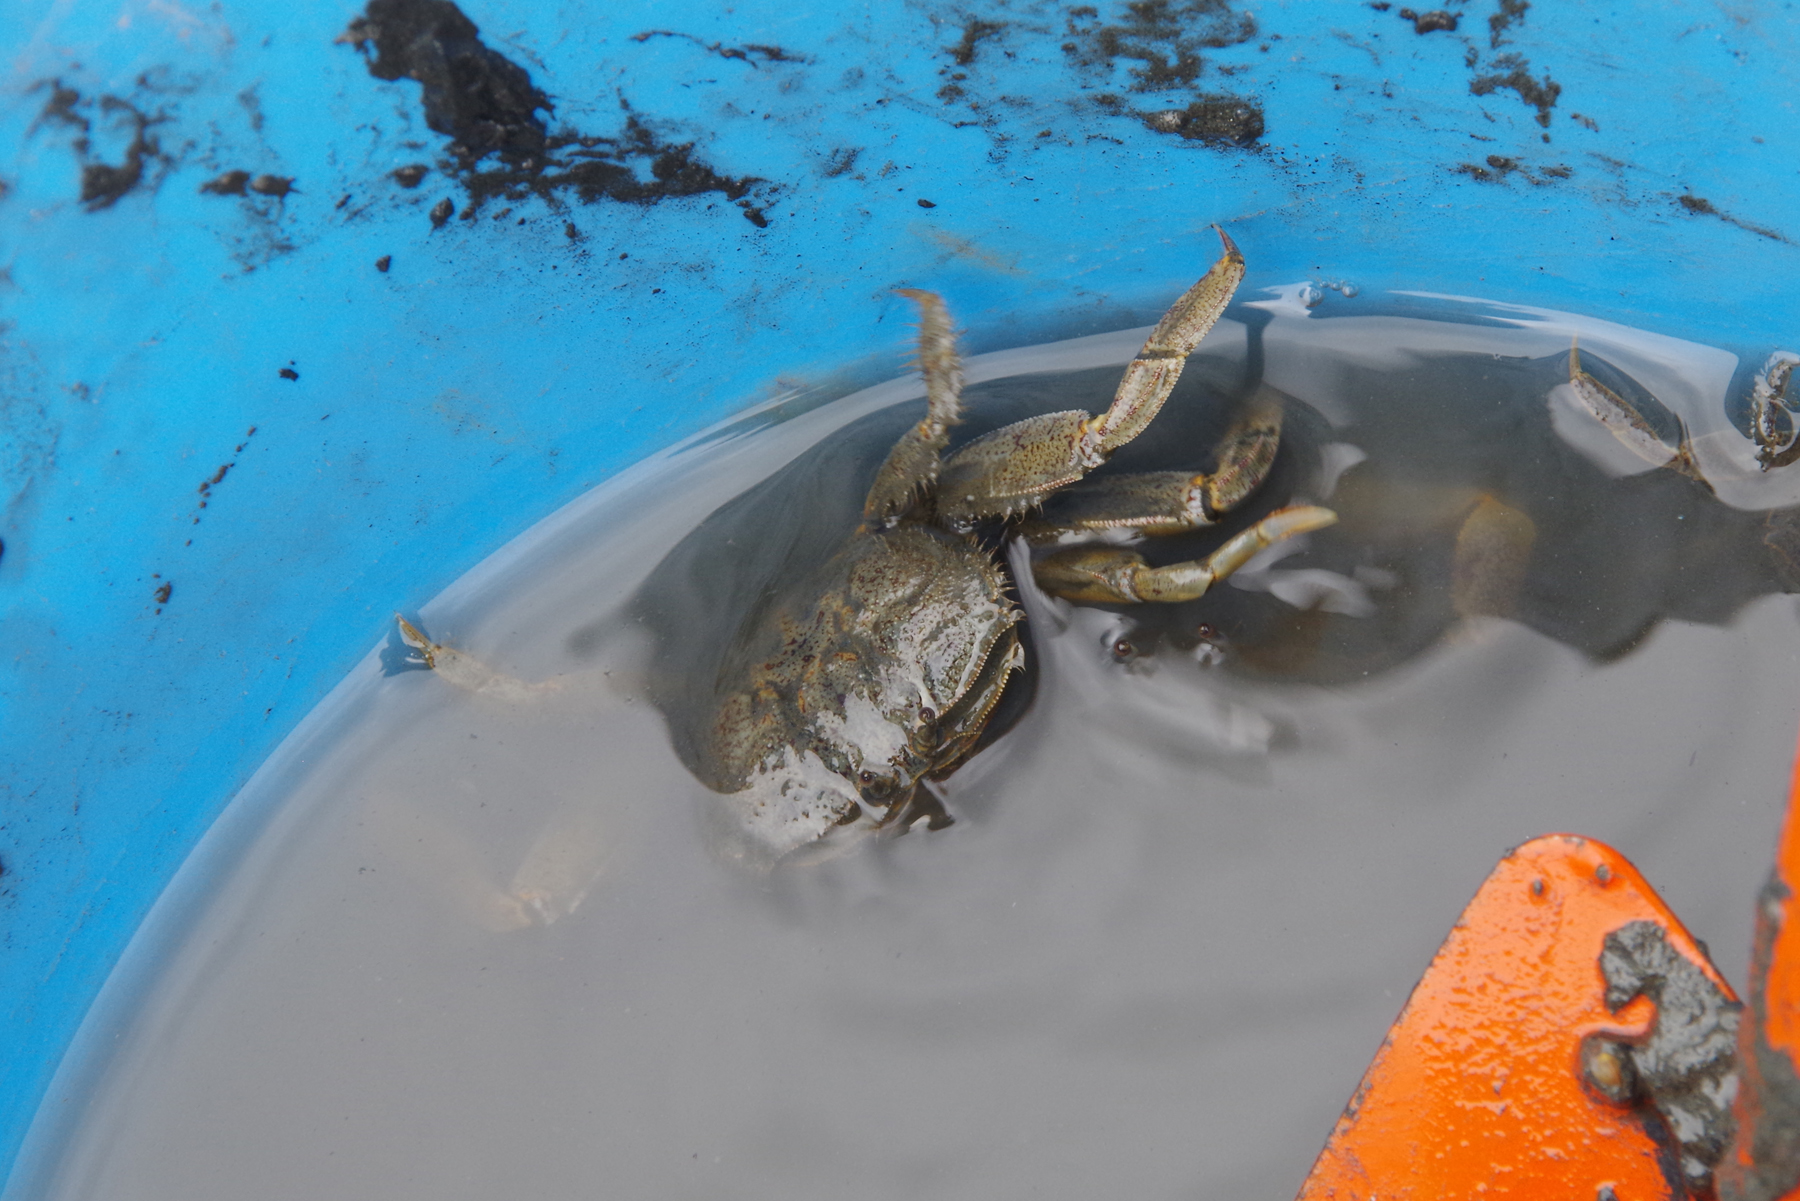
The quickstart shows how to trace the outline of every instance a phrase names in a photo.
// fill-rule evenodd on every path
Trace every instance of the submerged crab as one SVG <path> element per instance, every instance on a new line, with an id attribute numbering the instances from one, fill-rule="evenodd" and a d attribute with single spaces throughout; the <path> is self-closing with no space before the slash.
<path id="1" fill-rule="evenodd" d="M 961 370 L 946 306 L 933 292 L 902 290 L 920 310 L 919 358 L 927 394 L 927 415 L 895 442 L 866 496 L 862 523 L 801 593 L 815 600 L 776 611 L 745 635 L 694 766 L 706 785 L 721 793 L 752 840 L 779 857 L 844 826 L 905 824 L 938 811 L 926 783 L 945 777 L 972 753 L 1012 675 L 1023 666 L 1019 608 L 990 526 L 1033 515 L 1025 532 L 1033 542 L 1075 542 L 1038 559 L 1031 568 L 1037 584 L 1052 595 L 1102 604 L 1194 600 L 1272 543 L 1335 522 L 1331 511 L 1307 505 L 1278 510 L 1233 537 L 1205 559 L 1157 567 L 1116 543 L 1137 534 L 1171 534 L 1212 524 L 1256 490 L 1273 464 L 1282 414 L 1273 404 L 1254 404 L 1222 437 L 1213 473 L 1168 472 L 1113 476 L 1070 489 L 1153 421 L 1197 345 L 1215 324 L 1244 274 L 1244 260 L 1221 229 L 1224 252 L 1212 268 L 1167 311 L 1125 373 L 1110 407 L 1096 417 L 1079 411 L 1044 414 L 997 429 L 943 456 L 960 413 Z M 1054 511 L 1037 511 L 1060 492 Z"/>
<path id="2" fill-rule="evenodd" d="M 926 387 L 927 415 L 893 445 L 866 495 L 861 522 L 842 547 L 792 593 L 804 599 L 773 611 L 744 629 L 717 681 L 716 704 L 686 759 L 701 781 L 723 796 L 737 826 L 761 852 L 778 859 L 842 827 L 900 827 L 944 814 L 930 786 L 974 753 L 1012 675 L 1023 667 L 1022 620 L 1007 567 L 995 550 L 1015 531 L 1035 543 L 1064 543 L 1031 564 L 1035 582 L 1051 595 L 1095 603 L 1181 602 L 1197 598 L 1271 544 L 1336 522 L 1335 513 L 1312 505 L 1279 509 L 1237 533 L 1204 559 L 1155 567 L 1119 542 L 1210 526 L 1252 494 L 1270 472 L 1279 443 L 1283 413 L 1274 402 L 1254 401 L 1218 441 L 1214 471 L 1125 474 L 1080 482 L 1155 419 L 1191 354 L 1216 323 L 1244 275 L 1244 259 L 1221 229 L 1222 257 L 1167 311 L 1126 371 L 1110 406 L 1096 417 L 1080 411 L 1041 414 L 994 430 L 943 456 L 961 413 L 961 368 L 945 303 L 934 293 L 904 288 L 920 310 L 919 359 Z M 512 692 L 524 686 L 494 674 L 400 619 L 401 636 L 426 665 L 467 688 Z"/>

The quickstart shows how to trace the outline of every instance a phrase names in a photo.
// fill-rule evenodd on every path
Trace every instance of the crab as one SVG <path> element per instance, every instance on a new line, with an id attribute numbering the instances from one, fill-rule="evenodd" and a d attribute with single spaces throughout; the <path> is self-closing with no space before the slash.
<path id="1" fill-rule="evenodd" d="M 1072 410 L 1033 416 L 975 438 L 948 454 L 951 429 L 960 422 L 962 373 L 951 320 L 942 298 L 926 290 L 899 289 L 919 310 L 918 359 L 926 390 L 926 415 L 894 443 L 865 497 L 860 526 L 794 595 L 805 598 L 748 625 L 713 695 L 720 698 L 689 766 L 723 800 L 750 849 L 778 861 L 843 830 L 903 829 L 949 821 L 936 785 L 976 752 L 1007 686 L 1025 666 L 1022 610 L 1004 551 L 1025 542 L 1043 549 L 1029 567 L 1038 589 L 1069 601 L 1106 604 L 1175 603 L 1197 599 L 1268 546 L 1335 523 L 1336 513 L 1311 504 L 1279 508 L 1232 536 L 1205 558 L 1155 567 L 1128 545 L 1141 537 L 1182 533 L 1217 524 L 1259 489 L 1275 462 L 1283 414 L 1274 400 L 1253 399 L 1217 443 L 1215 469 L 1085 477 L 1148 428 L 1173 390 L 1188 357 L 1215 325 L 1245 274 L 1244 258 L 1224 230 L 1216 226 L 1224 251 L 1208 271 L 1169 308 L 1127 368 L 1110 405 L 1098 415 Z M 530 689 L 431 639 L 400 617 L 400 635 L 422 665 L 464 688 L 513 696 Z"/>
<path id="2" fill-rule="evenodd" d="M 1278 509 L 1236 534 L 1203 559 L 1153 567 L 1127 542 L 1214 525 L 1258 489 L 1272 466 L 1280 440 L 1281 409 L 1269 401 L 1252 402 L 1220 440 L 1211 473 L 1159 472 L 1083 479 L 1153 422 L 1192 353 L 1219 318 L 1245 273 L 1244 258 L 1225 232 L 1215 226 L 1224 247 L 1219 259 L 1164 315 L 1130 365 L 1106 411 L 1044 413 L 995 430 L 948 452 L 951 428 L 961 420 L 961 369 L 949 314 L 941 297 L 925 290 L 899 289 L 919 310 L 918 359 L 926 390 L 926 415 L 895 442 L 867 492 L 861 523 L 800 594 L 816 598 L 775 612 L 748 631 L 722 684 L 716 716 L 703 738 L 695 774 L 721 795 L 750 842 L 779 859 L 845 828 L 900 828 L 946 820 L 934 786 L 971 756 L 1010 681 L 1024 668 L 1021 609 L 1002 549 L 1019 535 L 1049 549 L 1031 564 L 1034 581 L 1046 593 L 1076 602 L 1118 604 L 1182 602 L 1198 598 L 1267 546 L 1335 522 L 1333 511 L 1308 504 Z"/>

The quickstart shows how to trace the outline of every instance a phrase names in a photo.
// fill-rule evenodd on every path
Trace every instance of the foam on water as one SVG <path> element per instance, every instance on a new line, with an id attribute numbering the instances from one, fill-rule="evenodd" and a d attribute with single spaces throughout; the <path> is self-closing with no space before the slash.
<path id="1" fill-rule="evenodd" d="M 874 841 L 775 872 L 746 869 L 675 749 L 705 707 L 690 677 L 730 636 L 733 606 L 785 565 L 830 553 L 890 437 L 917 417 L 918 384 L 903 380 L 823 405 L 775 405 L 639 466 L 506 548 L 420 614 L 432 635 L 544 690 L 474 696 L 374 652 L 247 788 L 172 889 L 96 1008 L 35 1130 L 18 1196 L 67 1199 L 631 1197 L 908 1198 L 1291 1195 L 1406 995 L 1462 906 L 1506 848 L 1545 831 L 1581 831 L 1621 848 L 1741 979 L 1756 891 L 1770 862 L 1800 700 L 1800 631 L 1766 554 L 1764 511 L 1800 502 L 1800 474 L 1761 473 L 1731 411 L 1735 355 L 1568 316 L 1445 298 L 1311 299 L 1299 284 L 1242 307 L 1213 333 L 1166 414 L 1120 466 L 1205 465 L 1206 438 L 1257 379 L 1292 397 L 1284 458 L 1258 506 L 1304 497 L 1344 508 L 1343 525 L 1266 557 L 1215 596 L 1159 614 L 1072 606 L 1029 592 L 1035 700 L 1008 734 L 947 782 L 951 828 Z M 975 359 L 968 435 L 1031 410 L 1102 404 L 1142 330 Z M 1563 355 L 1578 332 L 1583 353 L 1683 418 L 1720 499 L 1630 458 L 1566 404 Z M 1530 513 L 1539 535 L 1512 618 L 1460 616 L 1448 600 L 1456 526 L 1475 491 Z M 1701 545 L 1745 561 L 1735 573 L 1703 562 Z"/>

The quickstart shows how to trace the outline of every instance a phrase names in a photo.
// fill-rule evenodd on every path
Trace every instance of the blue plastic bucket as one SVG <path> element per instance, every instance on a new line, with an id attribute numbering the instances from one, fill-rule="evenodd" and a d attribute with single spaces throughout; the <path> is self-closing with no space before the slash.
<path id="1" fill-rule="evenodd" d="M 795 8 L 752 0 L 677 14 L 659 5 L 466 4 L 478 33 L 438 30 L 488 75 L 544 94 L 522 109 L 583 173 L 520 165 L 521 145 L 457 112 L 423 61 L 383 47 L 352 5 L 301 8 L 27 0 L 0 14 L 12 99 L 0 120 L 0 502 L 4 779 L 0 800 L 0 1175 L 13 1159 L 93 999 L 177 868 L 247 779 L 387 628 L 391 612 L 431 598 L 508 539 L 628 465 L 743 406 L 800 385 L 839 391 L 898 373 L 908 315 L 893 286 L 928 286 L 945 294 L 976 352 L 1147 323 L 1213 253 L 1209 224 L 1226 225 L 1252 265 L 1248 287 L 1304 280 L 1435 291 L 1570 310 L 1749 353 L 1796 339 L 1800 145 L 1791 7 L 1468 4 L 1409 18 L 1388 4 L 1177 6 L 1162 24 L 1117 6 Z M 442 7 L 396 5 L 388 21 L 447 18 Z M 480 159 L 485 181 L 454 169 L 453 143 Z"/>

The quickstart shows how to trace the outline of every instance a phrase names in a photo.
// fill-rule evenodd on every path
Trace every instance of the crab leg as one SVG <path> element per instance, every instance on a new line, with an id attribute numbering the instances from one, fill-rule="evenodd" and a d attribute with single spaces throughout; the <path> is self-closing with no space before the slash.
<path id="1" fill-rule="evenodd" d="M 1138 553 L 1114 546 L 1082 546 L 1060 551 L 1033 564 L 1034 579 L 1046 592 L 1073 600 L 1094 603 L 1182 602 L 1203 596 L 1212 586 L 1241 568 L 1258 552 L 1295 535 L 1327 527 L 1338 520 L 1334 511 L 1315 506 L 1295 506 L 1274 512 L 1226 542 L 1205 559 L 1152 568 Z"/>
<path id="2" fill-rule="evenodd" d="M 1213 266 L 1167 311 L 1127 370 L 1107 411 L 1095 417 L 1079 410 L 1041 415 L 1002 428 L 969 443 L 945 463 L 939 488 L 939 515 L 954 524 L 1018 514 L 1038 505 L 1050 493 L 1078 480 L 1138 434 L 1154 419 L 1178 380 L 1186 360 L 1218 320 L 1245 273 L 1244 259 L 1228 235 L 1215 225 L 1225 249 Z"/>
<path id="3" fill-rule="evenodd" d="M 1088 423 L 1099 437 L 1101 453 L 1108 454 L 1134 439 L 1155 417 L 1177 382 L 1188 357 L 1216 324 L 1246 272 L 1242 254 L 1221 226 L 1213 226 L 1221 238 L 1223 253 L 1210 269 L 1165 313 L 1126 372 L 1107 411 Z"/>
<path id="4" fill-rule="evenodd" d="M 926 384 L 928 410 L 925 419 L 901 436 L 878 471 L 865 502 L 864 519 L 867 523 L 886 524 L 905 513 L 938 479 L 940 455 L 948 440 L 948 428 L 960 421 L 962 372 L 949 315 L 941 297 L 929 291 L 906 288 L 896 291 L 917 303 L 920 312 L 918 361 Z"/>
<path id="5" fill-rule="evenodd" d="M 1634 406 L 1582 369 L 1577 341 L 1572 339 L 1569 361 L 1570 384 L 1583 409 L 1623 444 L 1645 461 L 1658 466 L 1667 466 L 1709 488 L 1710 484 L 1701 473 L 1693 456 L 1692 445 L 1685 424 L 1676 416 L 1679 439 L 1678 446 L 1672 449 L 1663 441 Z"/>
<path id="6" fill-rule="evenodd" d="M 481 693 L 509 701 L 516 701 L 558 687 L 556 680 L 533 684 L 494 671 L 465 652 L 430 639 L 397 612 L 395 616 L 402 642 L 416 653 L 423 664 L 452 685 L 468 691 Z"/>
<path id="7" fill-rule="evenodd" d="M 1218 443 L 1216 467 L 1212 474 L 1177 471 L 1130 474 L 1086 482 L 1051 498 L 1044 518 L 1023 530 L 1032 542 L 1043 543 L 1067 536 L 1119 530 L 1150 535 L 1173 534 L 1216 523 L 1262 485 L 1272 465 L 1279 443 L 1283 411 L 1278 402 L 1260 397 Z"/>

